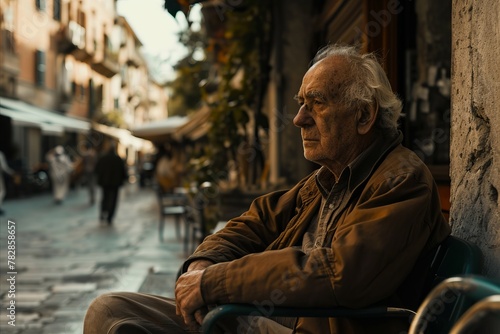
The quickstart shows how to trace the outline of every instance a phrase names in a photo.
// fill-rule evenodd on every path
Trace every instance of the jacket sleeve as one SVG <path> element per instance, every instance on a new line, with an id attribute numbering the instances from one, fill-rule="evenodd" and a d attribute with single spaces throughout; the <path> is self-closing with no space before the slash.
<path id="1" fill-rule="evenodd" d="M 410 271 L 428 239 L 431 229 L 428 212 L 432 194 L 429 183 L 421 180 L 410 172 L 386 178 L 378 184 L 367 185 L 357 203 L 353 204 L 336 231 L 330 247 L 318 248 L 306 255 L 299 248 L 291 247 L 248 255 L 230 262 L 219 263 L 207 268 L 202 278 L 202 295 L 207 304 L 226 303 L 230 302 L 288 306 L 334 306 L 361 307 L 374 303 L 392 295 Z"/>
<path id="2" fill-rule="evenodd" d="M 238 217 L 231 219 L 221 231 L 207 237 L 185 263 L 183 267 L 185 271 L 190 263 L 198 259 L 205 259 L 210 260 L 215 263 L 231 261 L 252 253 L 258 253 L 264 251 L 282 232 L 288 223 L 296 213 L 297 201 L 297 195 L 305 180 L 304 180 L 290 190 L 278 191 L 259 197 L 253 201 L 248 211 Z"/>

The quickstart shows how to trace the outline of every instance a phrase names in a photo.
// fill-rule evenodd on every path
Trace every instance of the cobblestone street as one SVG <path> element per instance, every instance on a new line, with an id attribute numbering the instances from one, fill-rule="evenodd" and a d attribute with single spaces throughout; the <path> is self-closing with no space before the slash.
<path id="1" fill-rule="evenodd" d="M 1 298 L 2 302 L 0 333 L 32 334 L 71 334 L 82 333 L 84 314 L 89 304 L 97 295 L 109 291 L 138 291 L 172 296 L 175 276 L 180 265 L 185 258 L 181 241 L 176 239 L 173 221 L 167 218 L 163 244 L 158 241 L 158 207 L 154 191 L 150 189 L 139 189 L 134 185 L 128 185 L 122 189 L 113 227 L 98 222 L 98 205 L 89 206 L 86 189 L 72 190 L 63 204 L 55 205 L 49 193 L 30 198 L 9 200 L 4 203 L 5 215 L 1 217 Z M 15 223 L 15 245 L 15 269 L 8 268 L 8 233 L 7 226 L 9 220 Z M 7 308 L 15 301 L 15 313 Z M 10 314 L 15 314 L 15 327 L 9 324 L 14 318 Z"/>

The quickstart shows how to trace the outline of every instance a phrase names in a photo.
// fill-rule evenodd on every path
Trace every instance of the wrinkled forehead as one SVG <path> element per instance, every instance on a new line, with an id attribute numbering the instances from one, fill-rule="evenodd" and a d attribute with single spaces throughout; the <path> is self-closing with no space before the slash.
<path id="1" fill-rule="evenodd" d="M 348 82 L 349 74 L 350 70 L 348 65 L 348 61 L 342 56 L 332 56 L 321 60 L 311 66 L 304 76 L 301 89 L 306 89 L 311 86 L 318 87 L 323 87 L 324 89 L 335 90 L 342 86 Z"/>

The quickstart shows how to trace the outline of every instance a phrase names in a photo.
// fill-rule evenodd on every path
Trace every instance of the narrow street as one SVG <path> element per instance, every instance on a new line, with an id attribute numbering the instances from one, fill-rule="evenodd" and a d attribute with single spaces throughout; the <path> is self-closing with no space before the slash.
<path id="1" fill-rule="evenodd" d="M 24 199 L 11 199 L 4 203 L 5 215 L 1 217 L 1 297 L 2 301 L 0 333 L 33 334 L 82 334 L 84 314 L 89 304 L 97 295 L 109 291 L 138 291 L 172 296 L 176 273 L 185 256 L 181 241 L 176 238 L 173 219 L 167 218 L 164 234 L 164 242 L 160 244 L 158 236 L 158 208 L 154 191 L 150 188 L 140 189 L 135 185 L 128 185 L 122 189 L 113 227 L 98 222 L 98 204 L 89 206 L 87 189 L 72 189 L 63 204 L 55 205 L 49 193 Z M 12 240 L 15 235 L 15 258 L 8 258 L 8 240 Z M 11 306 L 14 301 L 15 309 Z"/>

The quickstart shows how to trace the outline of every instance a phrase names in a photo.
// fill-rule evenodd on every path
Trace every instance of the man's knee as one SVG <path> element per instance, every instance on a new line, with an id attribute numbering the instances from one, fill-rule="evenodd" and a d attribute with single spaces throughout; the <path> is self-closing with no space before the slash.
<path id="1" fill-rule="evenodd" d="M 89 306 L 87 311 L 86 318 L 92 318 L 99 317 L 97 318 L 108 317 L 112 317 L 116 310 L 124 310 L 127 298 L 126 297 L 126 293 L 118 293 L 115 292 L 111 293 L 106 293 L 99 296 L 93 300 Z"/>
<path id="2" fill-rule="evenodd" d="M 84 333 L 89 334 L 108 333 L 109 331 L 124 315 L 120 314 L 128 309 L 126 305 L 127 303 L 127 293 L 107 293 L 99 296 L 92 301 L 87 310 L 84 322 Z"/>

